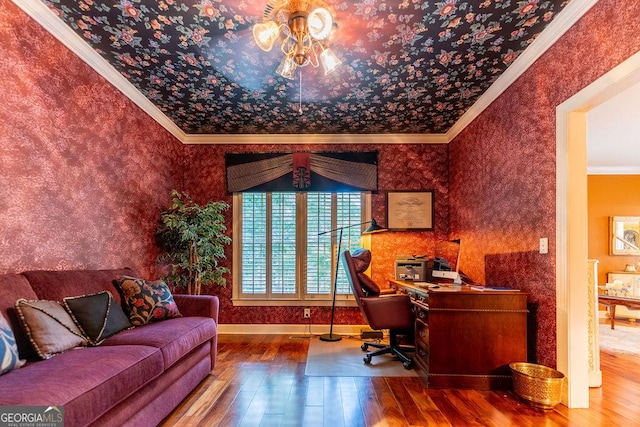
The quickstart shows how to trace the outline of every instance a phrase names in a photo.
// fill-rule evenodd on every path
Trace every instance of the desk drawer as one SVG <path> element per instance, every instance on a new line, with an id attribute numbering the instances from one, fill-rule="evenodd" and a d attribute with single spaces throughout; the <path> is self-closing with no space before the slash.
<path id="1" fill-rule="evenodd" d="M 428 306 L 417 301 L 413 301 L 412 308 L 413 306 L 414 315 L 416 320 L 419 320 L 425 323 L 428 323 Z"/>
<path id="2" fill-rule="evenodd" d="M 415 325 L 415 338 L 416 342 L 421 342 L 425 347 L 428 351 L 429 341 L 429 331 L 428 324 L 419 320 L 416 320 Z"/>
<path id="3" fill-rule="evenodd" d="M 428 372 L 429 362 L 429 347 L 428 343 L 426 343 L 420 340 L 416 340 L 414 360 L 419 363 L 420 367 L 424 370 Z"/>

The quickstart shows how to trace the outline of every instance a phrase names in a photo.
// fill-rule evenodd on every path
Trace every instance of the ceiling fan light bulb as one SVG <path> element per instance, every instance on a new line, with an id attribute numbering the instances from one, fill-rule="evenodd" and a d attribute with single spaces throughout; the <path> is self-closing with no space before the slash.
<path id="1" fill-rule="evenodd" d="M 256 43 L 259 48 L 265 51 L 270 51 L 279 36 L 279 28 L 278 24 L 273 21 L 268 21 L 260 23 L 254 25 L 253 29 L 253 33 L 254 39 Z"/>
<path id="2" fill-rule="evenodd" d="M 308 32 L 315 40 L 325 40 L 331 31 L 333 24 L 333 19 L 330 12 L 325 8 L 320 7 L 313 10 L 309 15 L 307 20 Z"/>
<path id="3" fill-rule="evenodd" d="M 320 54 L 320 60 L 325 75 L 327 75 L 334 71 L 342 61 L 329 49 L 324 49 Z"/>

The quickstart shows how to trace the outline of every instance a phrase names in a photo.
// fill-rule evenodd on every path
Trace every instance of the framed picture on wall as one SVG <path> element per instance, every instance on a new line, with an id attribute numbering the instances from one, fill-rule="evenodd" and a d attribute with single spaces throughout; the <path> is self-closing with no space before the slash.
<path id="1" fill-rule="evenodd" d="M 640 217 L 618 216 L 613 216 L 610 221 L 611 241 L 611 255 L 631 255 L 640 256 Z"/>
<path id="2" fill-rule="evenodd" d="M 433 230 L 433 224 L 434 202 L 433 191 L 387 191 L 387 224 L 389 230 Z"/>

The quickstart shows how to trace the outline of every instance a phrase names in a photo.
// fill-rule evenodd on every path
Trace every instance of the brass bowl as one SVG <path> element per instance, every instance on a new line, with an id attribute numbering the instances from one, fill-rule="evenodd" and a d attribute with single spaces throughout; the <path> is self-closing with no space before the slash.
<path id="1" fill-rule="evenodd" d="M 521 362 L 517 362 L 508 364 L 512 372 L 513 382 L 513 387 L 516 394 L 533 406 L 544 409 L 551 409 L 561 401 L 562 397 L 562 390 L 565 376 L 560 372 L 551 368 L 536 364 Z"/>

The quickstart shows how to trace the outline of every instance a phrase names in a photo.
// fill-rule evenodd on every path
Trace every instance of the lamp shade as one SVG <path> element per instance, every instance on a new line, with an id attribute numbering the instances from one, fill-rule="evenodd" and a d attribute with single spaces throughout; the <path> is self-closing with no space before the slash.
<path id="1" fill-rule="evenodd" d="M 315 68 L 322 68 L 325 76 L 334 71 L 342 62 L 333 52 L 326 48 L 326 43 L 331 37 L 334 30 L 338 28 L 334 20 L 336 16 L 332 7 L 323 0 L 268 0 L 262 16 L 262 21 L 255 24 L 252 29 L 255 44 L 263 51 L 271 51 L 277 43 L 285 58 L 280 63 L 276 71 L 280 76 L 293 80 L 298 68 L 311 65 Z"/>
<path id="2" fill-rule="evenodd" d="M 288 79 L 293 80 L 294 78 L 294 73 L 297 67 L 292 57 L 284 56 L 281 62 L 276 71 L 276 73 Z"/>
<path id="3" fill-rule="evenodd" d="M 320 54 L 320 59 L 322 66 L 325 75 L 329 74 L 334 71 L 341 62 L 337 56 L 329 49 L 324 49 Z"/>
<path id="4" fill-rule="evenodd" d="M 259 48 L 265 51 L 270 51 L 275 43 L 279 36 L 279 27 L 277 23 L 273 21 L 269 21 L 255 24 L 253 28 L 253 33 L 254 39 Z"/>
<path id="5" fill-rule="evenodd" d="M 387 231 L 387 229 L 380 227 L 375 220 L 376 219 L 372 219 L 370 224 L 369 227 L 362 232 L 362 235 L 368 234 L 372 234 L 374 233 Z"/>

